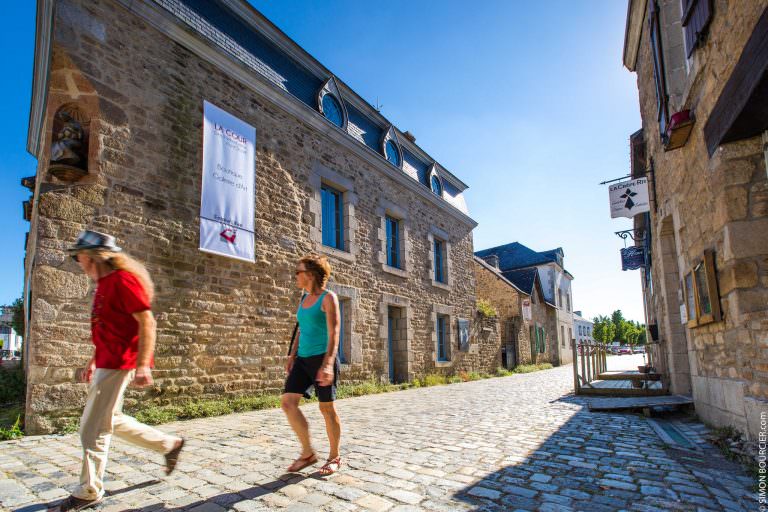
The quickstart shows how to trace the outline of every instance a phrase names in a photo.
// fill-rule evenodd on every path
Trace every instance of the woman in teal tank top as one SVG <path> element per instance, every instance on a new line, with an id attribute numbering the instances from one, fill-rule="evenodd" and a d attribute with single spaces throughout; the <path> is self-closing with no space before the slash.
<path id="1" fill-rule="evenodd" d="M 299 260 L 296 269 L 296 285 L 305 292 L 297 309 L 298 331 L 298 343 L 293 345 L 286 367 L 287 376 L 282 397 L 282 408 L 302 447 L 301 455 L 288 467 L 288 472 L 296 472 L 317 462 L 318 458 L 311 442 L 308 424 L 298 405 L 302 396 L 306 396 L 310 388 L 314 387 L 325 422 L 330 444 L 330 452 L 327 460 L 320 470 L 322 475 L 329 475 L 339 470 L 341 466 L 339 452 L 341 425 L 334 403 L 339 371 L 337 353 L 339 344 L 340 318 L 338 300 L 334 293 L 325 289 L 332 269 L 324 256 L 308 255 Z"/>

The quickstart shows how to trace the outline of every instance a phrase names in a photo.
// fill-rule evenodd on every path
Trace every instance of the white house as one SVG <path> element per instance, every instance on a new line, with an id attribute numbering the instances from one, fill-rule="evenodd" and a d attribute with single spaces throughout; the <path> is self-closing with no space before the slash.
<path id="1" fill-rule="evenodd" d="M 12 326 L 13 310 L 9 307 L 5 306 L 0 308 L 0 338 L 2 341 L 2 350 L 5 351 L 16 352 L 21 350 L 22 340 L 21 336 L 18 335 Z"/>
<path id="2" fill-rule="evenodd" d="M 577 343 L 588 342 L 594 342 L 593 333 L 594 323 L 581 316 L 581 311 L 575 311 L 573 314 L 573 323 L 575 338 Z"/>

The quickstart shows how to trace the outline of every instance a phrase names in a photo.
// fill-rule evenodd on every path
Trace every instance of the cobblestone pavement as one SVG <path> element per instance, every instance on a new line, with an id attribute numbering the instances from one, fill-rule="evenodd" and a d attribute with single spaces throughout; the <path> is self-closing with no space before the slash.
<path id="1" fill-rule="evenodd" d="M 323 479 L 313 467 L 298 476 L 281 473 L 297 454 L 297 446 L 280 409 L 168 424 L 162 428 L 185 435 L 189 443 L 175 474 L 163 479 L 161 458 L 115 439 L 107 474 L 109 495 L 98 511 L 137 510 L 191 510 L 197 512 L 283 510 L 295 512 L 325 510 L 415 511 L 512 510 L 570 511 L 657 510 L 757 510 L 751 479 L 696 436 L 705 430 L 696 422 L 683 422 L 696 448 L 685 450 L 667 447 L 641 415 L 589 413 L 585 399 L 569 396 L 572 380 L 570 365 L 544 372 L 342 400 L 338 404 L 344 428 L 342 453 L 347 464 L 340 473 Z M 77 435 L 32 437 L 0 444 L 0 504 L 7 509 L 29 512 L 46 509 L 46 504 L 65 496 L 76 483 L 81 458 Z M 327 451 L 322 420 L 315 403 L 304 406 L 320 453 Z"/>

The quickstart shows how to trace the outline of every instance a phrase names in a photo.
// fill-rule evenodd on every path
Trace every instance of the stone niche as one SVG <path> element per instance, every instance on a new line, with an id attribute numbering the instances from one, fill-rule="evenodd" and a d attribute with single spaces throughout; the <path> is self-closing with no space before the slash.
<path id="1" fill-rule="evenodd" d="M 70 182 L 77 181 L 88 174 L 88 164 L 90 125 L 90 121 L 83 111 L 73 104 L 66 104 L 59 108 L 54 115 L 52 125 L 49 172 L 60 180 Z"/>

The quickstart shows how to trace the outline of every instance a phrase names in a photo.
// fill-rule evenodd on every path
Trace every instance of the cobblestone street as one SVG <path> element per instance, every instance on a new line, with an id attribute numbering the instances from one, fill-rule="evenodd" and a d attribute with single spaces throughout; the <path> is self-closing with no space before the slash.
<path id="1" fill-rule="evenodd" d="M 700 438 L 705 427 L 693 422 L 682 422 L 696 449 L 683 450 L 666 446 L 642 415 L 589 413 L 585 400 L 568 395 L 572 386 L 571 366 L 536 373 L 342 400 L 338 404 L 344 428 L 342 451 L 345 465 L 340 473 L 324 479 L 317 474 L 318 465 L 297 476 L 282 473 L 297 454 L 297 444 L 280 410 L 269 410 L 163 425 L 163 430 L 181 433 L 189 440 L 177 472 L 163 479 L 160 457 L 115 440 L 107 472 L 109 496 L 97 510 L 192 510 L 196 512 L 282 510 L 294 511 L 339 510 L 407 511 L 508 510 L 606 511 L 615 510 L 755 510 L 756 499 L 748 476 Z M 5 510 L 36 511 L 68 494 L 77 482 L 81 455 L 77 435 L 31 437 L 1 444 L 0 467 L 0 502 Z M 323 422 L 315 403 L 304 406 L 320 456 L 327 451 Z"/>

